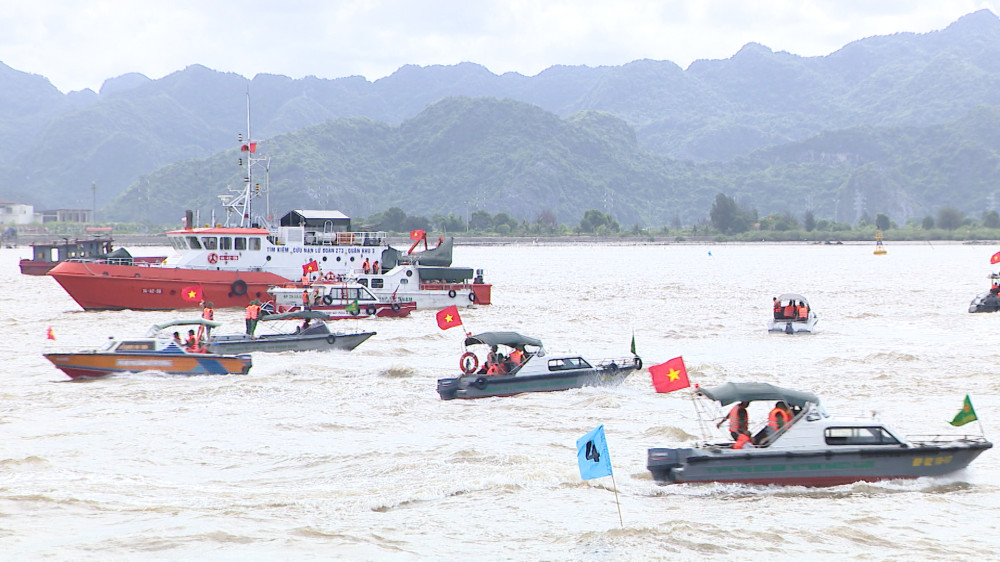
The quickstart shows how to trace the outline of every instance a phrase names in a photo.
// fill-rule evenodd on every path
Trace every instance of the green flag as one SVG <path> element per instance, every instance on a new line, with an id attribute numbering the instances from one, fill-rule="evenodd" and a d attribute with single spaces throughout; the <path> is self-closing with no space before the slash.
<path id="1" fill-rule="evenodd" d="M 971 401 L 968 395 L 966 395 L 962 409 L 954 418 L 950 423 L 952 426 L 961 426 L 976 420 L 978 419 L 971 403 Z"/>
<path id="2" fill-rule="evenodd" d="M 352 303 L 348 304 L 345 309 L 347 312 L 351 312 L 355 313 L 359 312 L 359 306 L 358 301 L 356 298 Z"/>
<path id="3" fill-rule="evenodd" d="M 632 334 L 631 349 L 631 353 L 636 356 L 636 351 L 635 338 L 634 333 Z"/>

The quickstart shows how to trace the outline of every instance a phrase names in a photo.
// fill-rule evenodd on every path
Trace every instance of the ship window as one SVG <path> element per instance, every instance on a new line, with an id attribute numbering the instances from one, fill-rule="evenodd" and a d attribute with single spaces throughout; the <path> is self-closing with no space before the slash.
<path id="1" fill-rule="evenodd" d="M 202 249 L 202 247 L 198 240 L 196 236 L 187 236 L 186 239 L 190 248 L 194 250 L 198 250 Z"/>
<path id="2" fill-rule="evenodd" d="M 202 242 L 204 249 L 213 250 L 217 249 L 217 238 L 213 237 L 202 237 Z"/>
<path id="3" fill-rule="evenodd" d="M 117 348 L 118 352 L 153 351 L 155 348 L 154 342 L 148 341 L 131 342 L 125 341 L 120 344 Z"/>
<path id="4" fill-rule="evenodd" d="M 179 250 L 183 250 L 187 248 L 186 241 L 182 238 L 174 237 L 169 238 L 169 239 L 174 249 Z"/>
<path id="5" fill-rule="evenodd" d="M 368 279 L 358 279 L 358 283 L 367 287 L 368 285 Z"/>
<path id="6" fill-rule="evenodd" d="M 249 249 L 253 251 L 259 251 L 261 248 L 261 240 L 258 238 L 249 238 Z"/>
<path id="7" fill-rule="evenodd" d="M 232 238 L 228 237 L 219 237 L 219 250 L 232 250 Z"/>
<path id="8" fill-rule="evenodd" d="M 234 237 L 234 249 L 238 251 L 246 250 L 247 246 L 245 237 Z"/>
<path id="9" fill-rule="evenodd" d="M 562 358 L 549 360 L 548 365 L 550 371 L 568 370 L 584 368 L 589 368 L 591 367 L 584 359 L 577 357 L 575 358 Z"/>
<path id="10" fill-rule="evenodd" d="M 901 443 L 884 428 L 880 426 L 869 426 L 867 427 L 830 427 L 825 430 L 825 440 L 828 445 L 850 445 L 854 446 L 863 445 L 897 445 Z"/>
<path id="11" fill-rule="evenodd" d="M 371 288 L 383 288 L 384 286 L 384 280 L 381 278 L 374 278 L 372 279 L 371 280 Z"/>

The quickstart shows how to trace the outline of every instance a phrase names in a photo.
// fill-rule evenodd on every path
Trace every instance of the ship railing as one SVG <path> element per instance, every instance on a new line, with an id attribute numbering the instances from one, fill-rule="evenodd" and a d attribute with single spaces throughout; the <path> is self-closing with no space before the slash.
<path id="1" fill-rule="evenodd" d="M 308 245 L 324 245 L 331 246 L 335 245 L 342 246 L 346 245 L 357 246 L 378 246 L 383 244 L 388 238 L 387 233 L 383 231 L 375 231 L 371 232 L 310 232 L 305 236 L 304 243 Z"/>
<path id="2" fill-rule="evenodd" d="M 980 435 L 956 434 L 923 434 L 919 435 L 908 435 L 906 438 L 907 443 L 912 446 L 939 445 L 946 443 L 982 443 L 986 442 L 986 438 Z"/>
<path id="3" fill-rule="evenodd" d="M 595 364 L 595 368 L 607 370 L 616 370 L 622 368 L 630 368 L 635 367 L 639 364 L 637 356 L 601 359 Z"/>

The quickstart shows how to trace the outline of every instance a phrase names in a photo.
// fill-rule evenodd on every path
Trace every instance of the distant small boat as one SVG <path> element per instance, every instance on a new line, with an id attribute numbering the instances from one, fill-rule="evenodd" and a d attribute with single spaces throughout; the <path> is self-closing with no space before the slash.
<path id="1" fill-rule="evenodd" d="M 637 356 L 609 359 L 593 363 L 578 355 L 548 355 L 540 340 L 511 332 L 487 332 L 467 337 L 465 343 L 467 350 L 460 358 L 460 366 L 463 373 L 460 377 L 438 379 L 437 390 L 442 400 L 514 395 L 529 392 L 561 391 L 586 386 L 608 386 L 620 384 L 632 372 L 642 368 L 642 360 Z M 474 346 L 481 348 L 484 360 L 480 361 L 479 356 L 468 348 Z M 517 356 L 515 350 L 523 356 L 520 362 L 510 358 Z M 495 357 L 485 354 L 491 351 Z"/>
<path id="2" fill-rule="evenodd" d="M 808 334 L 813 333 L 818 322 L 818 317 L 805 297 L 799 294 L 787 293 L 775 298 L 777 304 L 773 310 L 773 317 L 768 324 L 768 332 L 773 333 L 798 334 Z M 805 307 L 806 313 L 805 318 L 801 314 L 802 307 Z"/>
<path id="3" fill-rule="evenodd" d="M 122 339 L 111 339 L 100 349 L 66 352 L 47 352 L 43 356 L 71 378 L 92 378 L 131 372 L 155 371 L 173 375 L 238 374 L 246 374 L 253 364 L 250 355 L 226 355 L 193 351 L 169 337 L 163 337 L 155 325 L 148 336 Z M 201 325 L 210 321 L 189 321 L 182 325 Z M 218 327 L 222 324 L 212 322 Z"/>
<path id="4" fill-rule="evenodd" d="M 105 259 L 110 263 L 116 263 L 121 265 L 146 264 L 155 264 L 163 261 L 166 256 L 140 257 L 133 257 L 125 249 L 112 250 L 113 239 L 109 237 L 96 237 L 83 239 L 76 238 L 72 239 L 64 238 L 49 242 L 37 242 L 31 244 L 32 257 L 19 260 L 19 266 L 22 274 L 29 275 L 46 275 L 53 267 L 67 260 L 76 259 Z"/>
<path id="5" fill-rule="evenodd" d="M 259 333 L 252 337 L 244 333 L 225 335 L 210 334 L 203 346 L 213 353 L 225 354 L 259 352 L 303 351 L 316 350 L 352 350 L 376 334 L 374 331 L 331 331 L 326 323 L 333 318 L 321 311 L 297 311 L 286 313 L 265 315 L 260 318 Z M 281 326 L 287 326 L 294 323 L 297 327 L 292 331 L 282 331 Z M 159 326 L 167 331 L 174 323 L 168 323 Z"/>

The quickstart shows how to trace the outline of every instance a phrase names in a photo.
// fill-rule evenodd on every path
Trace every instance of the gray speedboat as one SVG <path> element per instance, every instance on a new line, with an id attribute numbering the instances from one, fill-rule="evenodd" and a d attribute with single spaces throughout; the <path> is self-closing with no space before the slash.
<path id="1" fill-rule="evenodd" d="M 438 379 L 437 391 L 442 399 L 475 398 L 512 395 L 527 392 L 561 391 L 586 386 L 604 386 L 620 384 L 629 374 L 643 366 L 639 356 L 603 360 L 593 363 L 577 355 L 548 355 L 540 340 L 511 332 L 487 332 L 465 338 L 466 350 L 460 359 L 461 377 Z M 485 360 L 481 361 L 474 349 L 479 349 Z"/>
<path id="2" fill-rule="evenodd" d="M 352 350 L 377 333 L 370 331 L 348 332 L 332 332 L 326 323 L 331 317 L 319 311 L 297 311 L 287 313 L 263 315 L 260 320 L 259 332 L 252 338 L 246 334 L 218 334 L 210 332 L 203 345 L 208 352 L 221 354 L 321 350 Z M 175 325 L 198 324 L 213 330 L 223 325 L 217 322 L 200 319 L 171 321 L 153 327 L 158 331 L 166 331 Z"/>
<path id="3" fill-rule="evenodd" d="M 744 401 L 783 401 L 792 407 L 793 419 L 773 434 L 766 428 L 755 435 L 751 444 L 736 450 L 732 441 L 715 443 L 703 442 L 687 448 L 652 448 L 648 450 L 647 467 L 658 483 L 721 482 L 814 486 L 831 486 L 855 482 L 943 475 L 964 468 L 993 444 L 980 436 L 956 435 L 925 436 L 907 440 L 873 417 L 855 418 L 831 417 L 814 394 L 789 390 L 764 383 L 729 383 L 710 389 L 699 389 L 698 394 L 725 406 Z"/>

